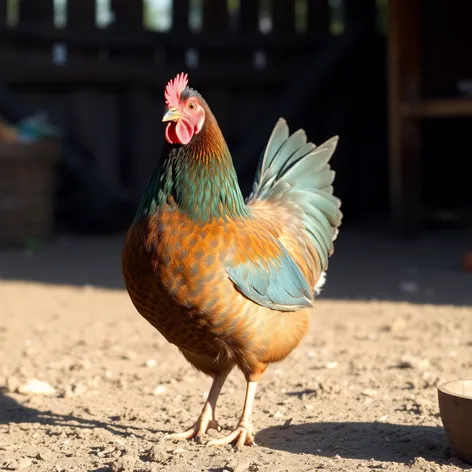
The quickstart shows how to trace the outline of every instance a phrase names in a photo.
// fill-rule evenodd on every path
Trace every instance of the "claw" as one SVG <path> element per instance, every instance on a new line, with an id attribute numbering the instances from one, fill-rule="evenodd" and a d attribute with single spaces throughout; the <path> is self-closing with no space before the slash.
<path id="1" fill-rule="evenodd" d="M 242 449 L 243 445 L 250 446 L 256 446 L 253 434 L 248 427 L 240 425 L 229 434 L 222 438 L 209 441 L 206 446 L 217 446 L 228 445 L 236 441 L 235 449 Z"/>
<path id="2" fill-rule="evenodd" d="M 211 420 L 208 426 L 207 430 L 209 429 L 213 429 L 217 431 L 217 432 L 221 432 L 222 428 L 216 420 Z"/>
<path id="3" fill-rule="evenodd" d="M 203 414 L 192 427 L 183 432 L 177 433 L 168 434 L 163 437 L 163 440 L 187 440 L 194 439 L 198 443 L 202 443 L 201 437 L 206 434 L 209 429 L 216 429 L 217 431 L 221 431 L 221 428 L 216 420 L 208 420 Z"/>

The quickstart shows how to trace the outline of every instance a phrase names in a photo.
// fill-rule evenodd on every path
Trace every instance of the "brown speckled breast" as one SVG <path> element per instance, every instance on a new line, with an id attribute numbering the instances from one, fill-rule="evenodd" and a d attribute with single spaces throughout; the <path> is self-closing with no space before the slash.
<path id="1" fill-rule="evenodd" d="M 131 227 L 125 241 L 122 264 L 125 283 L 131 299 L 138 312 L 144 317 L 170 342 L 191 353 L 216 357 L 224 354 L 235 359 L 238 364 L 249 364 L 253 362 L 272 362 L 283 358 L 296 346 L 307 330 L 310 310 L 306 309 L 291 313 L 274 311 L 260 306 L 249 300 L 236 290 L 225 271 L 223 261 L 237 262 L 246 259 L 244 255 L 248 247 L 270 253 L 271 247 L 265 244 L 261 235 L 269 229 L 252 227 L 245 221 L 216 221 L 199 225 L 169 206 Z"/>

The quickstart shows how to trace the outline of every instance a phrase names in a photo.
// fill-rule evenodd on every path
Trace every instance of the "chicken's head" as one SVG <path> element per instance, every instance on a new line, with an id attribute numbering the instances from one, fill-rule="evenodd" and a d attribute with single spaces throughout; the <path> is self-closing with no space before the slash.
<path id="1" fill-rule="evenodd" d="M 205 120 L 205 111 L 200 95 L 188 87 L 188 75 L 181 73 L 169 81 L 165 90 L 165 100 L 167 108 L 162 120 L 164 122 L 168 122 L 165 132 L 165 136 L 167 141 L 172 144 L 179 144 L 183 145 L 188 144 L 193 137 L 201 131 Z"/>

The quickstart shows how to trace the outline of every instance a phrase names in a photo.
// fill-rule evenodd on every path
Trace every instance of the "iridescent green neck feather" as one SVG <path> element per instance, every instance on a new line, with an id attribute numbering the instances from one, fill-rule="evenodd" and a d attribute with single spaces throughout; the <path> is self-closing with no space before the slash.
<path id="1" fill-rule="evenodd" d="M 229 150 L 213 115 L 208 108 L 204 127 L 186 146 L 165 146 L 159 165 L 153 173 L 144 192 L 136 217 L 136 221 L 157 211 L 159 207 L 165 206 L 171 197 L 176 202 L 178 209 L 196 222 L 205 223 L 217 218 L 233 218 L 249 216 L 238 182 L 236 173 Z"/>

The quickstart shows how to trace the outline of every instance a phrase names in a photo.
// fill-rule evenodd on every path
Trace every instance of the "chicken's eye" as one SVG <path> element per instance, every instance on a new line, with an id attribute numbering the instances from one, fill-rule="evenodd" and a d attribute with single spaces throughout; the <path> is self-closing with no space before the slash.
<path id="1" fill-rule="evenodd" d="M 188 109 L 190 110 L 194 110 L 196 107 L 196 106 L 195 102 L 191 101 L 187 104 Z"/>

